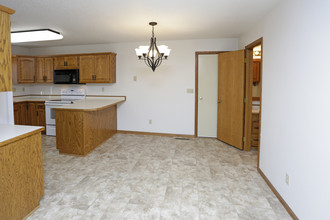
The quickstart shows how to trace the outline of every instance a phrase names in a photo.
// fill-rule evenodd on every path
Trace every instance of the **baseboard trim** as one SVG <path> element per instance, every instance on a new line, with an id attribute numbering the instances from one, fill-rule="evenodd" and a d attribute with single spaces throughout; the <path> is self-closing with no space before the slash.
<path id="1" fill-rule="evenodd" d="M 121 130 L 117 130 L 117 133 L 132 134 L 149 135 L 159 136 L 174 137 L 192 138 L 195 138 L 195 136 L 193 135 L 174 134 L 164 133 L 146 132 L 133 131 Z"/>
<path id="2" fill-rule="evenodd" d="M 297 220 L 299 219 L 292 210 L 275 188 L 268 179 L 259 167 L 258 166 L 258 171 L 261 176 L 265 181 L 272 191 L 282 204 L 287 211 L 290 216 L 295 220 Z"/>

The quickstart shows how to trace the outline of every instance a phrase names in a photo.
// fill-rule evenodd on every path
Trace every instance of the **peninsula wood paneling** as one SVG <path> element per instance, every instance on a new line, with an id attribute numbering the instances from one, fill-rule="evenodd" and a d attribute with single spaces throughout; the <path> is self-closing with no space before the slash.
<path id="1" fill-rule="evenodd" d="M 91 111 L 77 110 L 75 111 L 62 109 L 56 110 L 56 138 L 57 148 L 60 153 L 74 155 L 85 156 L 117 132 L 117 106 L 116 105 L 100 110 Z"/>
<path id="2" fill-rule="evenodd" d="M 5 145 L 1 145 L 0 150 L 0 171 L 1 175 L 0 182 L 0 193 L 1 197 L 0 202 L 0 219 L 13 220 L 22 219 L 39 206 L 39 202 L 44 193 L 43 171 L 42 160 L 41 133 L 39 133 L 30 135 L 11 143 Z"/>
<path id="3" fill-rule="evenodd" d="M 12 91 L 12 68 L 11 53 L 10 32 L 10 14 L 7 13 L 9 13 L 11 9 L 2 6 L 0 12 L 0 49 L 0 83 L 0 92 L 11 91 Z"/>

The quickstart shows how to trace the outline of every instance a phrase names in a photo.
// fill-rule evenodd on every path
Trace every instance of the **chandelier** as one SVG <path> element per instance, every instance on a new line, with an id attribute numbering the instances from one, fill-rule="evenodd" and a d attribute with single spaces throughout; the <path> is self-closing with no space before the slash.
<path id="1" fill-rule="evenodd" d="M 153 71 L 161 64 L 163 59 L 167 60 L 168 57 L 171 49 L 168 49 L 168 46 L 164 45 L 161 45 L 157 47 L 156 43 L 156 39 L 154 36 L 154 28 L 157 24 L 157 22 L 151 22 L 148 24 L 152 26 L 152 36 L 150 42 L 150 46 L 138 46 L 140 47 L 135 49 L 135 50 L 139 60 L 144 60 L 144 61 L 148 67 L 149 66 Z"/>

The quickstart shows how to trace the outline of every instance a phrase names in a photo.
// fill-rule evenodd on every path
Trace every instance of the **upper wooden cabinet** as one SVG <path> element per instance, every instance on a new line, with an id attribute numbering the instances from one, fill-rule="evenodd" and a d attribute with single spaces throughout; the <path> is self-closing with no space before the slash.
<path id="1" fill-rule="evenodd" d="M 52 57 L 36 57 L 16 55 L 12 57 L 13 83 L 53 83 L 53 71 L 57 69 L 79 69 L 79 83 L 116 83 L 116 53 L 94 53 L 92 54 L 82 54 L 68 55 L 64 56 L 60 55 Z"/>
<path id="2" fill-rule="evenodd" d="M 260 80 L 260 59 L 254 59 L 253 62 L 253 83 L 259 82 Z"/>
<path id="3" fill-rule="evenodd" d="M 116 81 L 116 54 L 105 54 L 85 55 L 79 56 L 79 65 L 80 63 L 79 73 L 80 83 L 115 83 Z"/>
<path id="4" fill-rule="evenodd" d="M 78 56 L 57 56 L 55 57 L 54 58 L 54 69 L 77 69 L 79 68 L 78 61 Z"/>
<path id="5" fill-rule="evenodd" d="M 17 82 L 20 83 L 34 83 L 36 78 L 36 61 L 35 57 L 19 56 L 17 56 Z"/>
<path id="6" fill-rule="evenodd" d="M 53 62 L 53 58 L 51 57 L 38 57 L 40 58 L 36 58 L 37 65 L 36 78 L 36 82 L 39 83 L 52 83 L 53 81 L 53 69 L 54 71 Z"/>

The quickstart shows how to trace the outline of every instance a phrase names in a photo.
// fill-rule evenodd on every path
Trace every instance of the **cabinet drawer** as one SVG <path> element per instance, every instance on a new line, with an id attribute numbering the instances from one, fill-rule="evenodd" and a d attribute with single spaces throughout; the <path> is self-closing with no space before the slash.
<path id="1" fill-rule="evenodd" d="M 259 145 L 259 141 L 251 141 L 251 146 L 254 147 L 258 147 Z"/>
<path id="2" fill-rule="evenodd" d="M 43 104 L 36 104 L 36 109 L 43 109 L 44 110 L 45 109 L 45 105 Z"/>
<path id="3" fill-rule="evenodd" d="M 252 134 L 251 140 L 254 141 L 259 141 L 259 135 L 257 134 Z"/>

